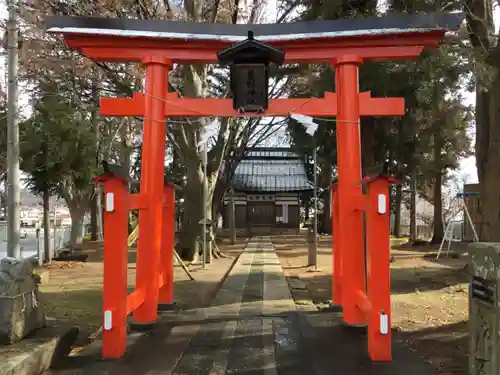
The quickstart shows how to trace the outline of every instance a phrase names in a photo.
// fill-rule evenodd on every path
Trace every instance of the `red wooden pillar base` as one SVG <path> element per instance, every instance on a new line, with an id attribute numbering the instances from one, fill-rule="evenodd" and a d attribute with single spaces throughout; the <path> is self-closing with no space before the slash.
<path id="1" fill-rule="evenodd" d="M 380 176 L 370 179 L 363 180 L 367 183 L 367 202 L 366 217 L 367 241 L 368 298 L 371 303 L 371 310 L 368 315 L 368 350 L 370 358 L 374 361 L 388 361 L 392 360 L 391 349 L 391 314 L 390 291 L 390 218 L 388 190 L 389 184 L 397 181 L 387 177 Z"/>
<path id="2" fill-rule="evenodd" d="M 103 183 L 105 191 L 104 220 L 104 265 L 103 298 L 103 339 L 102 358 L 121 358 L 126 350 L 127 322 L 126 305 L 127 293 L 128 245 L 127 241 L 128 233 L 128 182 L 110 173 L 97 178 L 96 182 Z"/>
<path id="3" fill-rule="evenodd" d="M 162 233 L 161 263 L 160 270 L 163 285 L 160 289 L 158 310 L 168 310 L 173 308 L 174 304 L 174 272 L 175 220 L 175 190 L 173 185 L 166 184 L 164 188 L 163 224 Z"/>

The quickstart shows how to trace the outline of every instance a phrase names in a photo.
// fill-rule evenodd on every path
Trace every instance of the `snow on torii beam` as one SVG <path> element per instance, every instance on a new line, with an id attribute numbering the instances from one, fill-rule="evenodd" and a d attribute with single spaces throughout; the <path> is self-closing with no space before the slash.
<path id="1" fill-rule="evenodd" d="M 208 116 L 231 117 L 256 116 L 287 116 L 293 111 L 312 116 L 337 116 L 337 94 L 326 92 L 324 98 L 304 99 L 278 99 L 270 100 L 269 109 L 264 113 L 240 113 L 233 109 L 232 99 L 206 98 L 202 99 L 194 98 L 179 98 L 176 93 L 168 93 L 164 106 L 164 113 L 166 117 L 188 116 L 193 117 Z M 145 94 L 135 92 L 132 98 L 102 98 L 100 104 L 100 115 L 105 116 L 114 116 L 118 117 L 127 116 L 144 116 L 145 106 Z M 372 98 L 369 92 L 364 92 L 360 95 L 360 116 L 398 116 L 405 114 L 404 98 Z"/>
<path id="2" fill-rule="evenodd" d="M 249 28 L 253 31 L 255 38 L 283 51 L 286 63 L 331 63 L 336 59 L 344 55 L 355 55 L 364 60 L 387 60 L 416 58 L 426 47 L 437 47 L 447 30 L 456 29 L 463 19 L 463 14 L 435 13 L 426 15 L 392 14 L 379 18 L 302 22 L 278 24 L 217 24 L 167 21 L 159 20 L 115 19 L 58 16 L 45 18 L 49 33 L 62 34 L 70 47 L 79 51 L 94 61 L 119 62 L 142 62 L 146 57 L 163 58 L 168 59 L 173 63 L 217 63 L 217 52 L 247 38 Z"/>

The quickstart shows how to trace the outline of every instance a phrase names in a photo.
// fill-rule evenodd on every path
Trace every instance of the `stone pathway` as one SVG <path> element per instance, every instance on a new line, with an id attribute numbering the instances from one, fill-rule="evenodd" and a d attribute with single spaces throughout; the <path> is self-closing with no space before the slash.
<path id="1" fill-rule="evenodd" d="M 433 370 L 403 349 L 395 349 L 395 361 L 391 364 L 379 365 L 373 364 L 366 358 L 366 336 L 357 334 L 342 327 L 340 317 L 332 313 L 306 313 L 297 311 L 278 258 L 269 237 L 253 238 L 234 266 L 215 298 L 207 308 L 182 313 L 173 324 L 162 324 L 149 334 L 139 337 L 123 359 L 116 361 L 102 361 L 85 357 L 76 358 L 63 369 L 50 372 L 55 375 L 85 374 L 150 375 L 313 375 L 362 375 L 366 374 L 389 375 L 397 374 L 414 375 L 420 374 L 433 375 Z"/>

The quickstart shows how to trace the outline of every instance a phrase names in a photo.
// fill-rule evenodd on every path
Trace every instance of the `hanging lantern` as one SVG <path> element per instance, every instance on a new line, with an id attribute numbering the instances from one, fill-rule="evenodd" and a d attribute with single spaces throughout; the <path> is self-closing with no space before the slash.
<path id="1" fill-rule="evenodd" d="M 249 31 L 247 39 L 217 53 L 217 55 L 220 65 L 230 65 L 230 85 L 233 97 L 233 108 L 237 110 L 241 113 L 259 113 L 263 112 L 268 108 L 269 66 L 272 63 L 279 66 L 284 64 L 285 53 L 253 38 L 253 31 Z"/>

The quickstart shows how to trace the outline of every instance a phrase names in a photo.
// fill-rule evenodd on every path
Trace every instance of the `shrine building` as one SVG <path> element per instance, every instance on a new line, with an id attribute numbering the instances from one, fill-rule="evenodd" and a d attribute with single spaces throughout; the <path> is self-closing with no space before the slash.
<path id="1" fill-rule="evenodd" d="M 237 167 L 231 183 L 234 190 L 235 214 L 235 224 L 237 232 L 250 234 L 298 232 L 300 230 L 301 214 L 300 196 L 304 193 L 313 193 L 314 186 L 307 176 L 303 158 L 292 150 L 288 148 L 251 148 Z M 224 201 L 223 222 L 223 228 L 228 231 L 230 224 L 229 218 L 230 212 L 230 199 L 227 194 Z"/>

